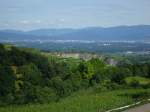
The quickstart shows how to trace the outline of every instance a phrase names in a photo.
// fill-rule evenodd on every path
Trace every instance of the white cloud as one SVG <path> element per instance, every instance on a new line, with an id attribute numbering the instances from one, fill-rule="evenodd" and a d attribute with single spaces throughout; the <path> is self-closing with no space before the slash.
<path id="1" fill-rule="evenodd" d="M 22 20 L 18 23 L 25 24 L 29 24 L 31 22 L 27 20 Z"/>
<path id="2" fill-rule="evenodd" d="M 63 19 L 59 19 L 59 22 L 65 22 L 65 19 L 61 18 Z"/>
<path id="3" fill-rule="evenodd" d="M 39 24 L 44 23 L 40 20 L 33 20 L 31 21 L 27 20 L 23 20 L 19 21 L 19 23 L 24 24 Z"/>
<path id="4" fill-rule="evenodd" d="M 41 20 L 37 20 L 36 19 L 35 23 L 39 24 L 43 22 Z"/>

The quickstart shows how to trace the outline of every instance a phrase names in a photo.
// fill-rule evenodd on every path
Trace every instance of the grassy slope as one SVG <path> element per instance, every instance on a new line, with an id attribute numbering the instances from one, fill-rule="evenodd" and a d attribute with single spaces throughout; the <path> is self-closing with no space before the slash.
<path id="1" fill-rule="evenodd" d="M 139 83 L 139 84 L 143 85 L 150 84 L 150 79 L 142 77 L 136 76 L 132 77 L 128 77 L 125 79 L 127 83 L 128 84 L 129 84 L 134 80 L 138 81 Z"/>
<path id="2" fill-rule="evenodd" d="M 134 90 L 136 89 L 132 89 L 128 90 L 120 90 L 112 91 L 108 92 L 96 93 L 91 90 L 86 90 L 78 92 L 64 99 L 57 103 L 45 104 L 37 104 L 22 106 L 16 106 L 4 107 L 0 108 L 0 112 L 103 112 L 110 109 L 126 105 L 133 103 L 136 100 L 128 95 L 124 96 L 124 94 L 128 94 L 141 93 L 147 92 L 150 93 L 150 89 L 146 90 L 142 89 Z"/>

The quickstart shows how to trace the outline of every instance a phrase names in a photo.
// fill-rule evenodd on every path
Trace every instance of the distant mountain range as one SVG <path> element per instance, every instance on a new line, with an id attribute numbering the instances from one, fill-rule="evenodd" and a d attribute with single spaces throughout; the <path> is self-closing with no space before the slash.
<path id="1" fill-rule="evenodd" d="M 30 31 L 26 31 L 8 30 L 0 30 L 0 41 L 5 41 L 3 40 L 12 41 L 33 40 L 31 41 L 38 40 L 86 40 L 105 41 L 150 41 L 150 25 L 137 25 L 135 26 L 121 26 L 105 28 L 101 27 L 91 27 L 79 29 L 65 29 L 39 29 Z"/>

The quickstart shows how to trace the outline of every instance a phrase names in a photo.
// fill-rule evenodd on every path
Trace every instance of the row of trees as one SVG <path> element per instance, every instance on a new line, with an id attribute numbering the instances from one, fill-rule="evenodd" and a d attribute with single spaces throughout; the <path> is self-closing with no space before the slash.
<path id="1" fill-rule="evenodd" d="M 72 93 L 80 89 L 83 89 L 94 86 L 99 85 L 107 87 L 109 89 L 113 89 L 118 86 L 125 85 L 124 79 L 127 77 L 136 75 L 144 77 L 150 77 L 150 65 L 148 64 L 130 65 L 124 64 L 117 66 L 113 66 L 107 65 L 104 61 L 97 59 L 92 59 L 88 61 L 81 60 L 67 59 L 62 59 L 54 57 L 47 57 L 43 55 L 39 52 L 37 53 L 30 51 L 14 47 L 11 47 L 11 49 L 6 48 L 5 46 L 0 44 L 0 104 L 17 104 L 38 103 L 42 103 L 54 101 L 58 101 L 60 98 L 68 96 Z"/>

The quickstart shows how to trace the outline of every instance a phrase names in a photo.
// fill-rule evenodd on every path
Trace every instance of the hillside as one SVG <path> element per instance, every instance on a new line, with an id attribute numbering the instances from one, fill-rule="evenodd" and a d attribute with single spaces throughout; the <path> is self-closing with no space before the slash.
<path id="1" fill-rule="evenodd" d="M 100 58 L 95 55 L 88 55 L 93 57 L 88 59 L 83 57 L 82 59 L 78 58 L 73 58 L 75 54 L 67 54 L 63 53 L 60 57 L 59 53 L 55 54 L 44 52 L 35 49 L 23 48 L 15 47 L 11 45 L 6 45 L 0 44 L 0 107 L 0 111 L 8 112 L 7 108 L 8 109 L 12 109 L 15 111 L 30 109 L 31 112 L 35 109 L 47 109 L 52 108 L 57 112 L 59 108 L 63 111 L 70 111 L 75 109 L 79 112 L 87 112 L 87 110 L 92 112 L 98 109 L 102 111 L 132 103 L 141 99 L 149 98 L 149 89 L 150 85 L 149 81 L 150 75 L 150 67 L 149 58 L 142 58 L 142 64 L 139 58 L 132 61 L 132 57 L 128 58 L 128 57 L 114 57 L 106 57 Z M 112 63 L 111 58 L 117 60 L 117 63 L 113 64 L 109 63 L 109 59 Z M 32 104 L 30 108 L 26 108 L 25 104 Z M 45 104 L 40 108 L 38 106 L 39 104 Z M 16 104 L 19 108 L 14 108 Z M 11 104 L 13 108 L 9 108 Z M 110 99 L 107 99 L 109 95 Z"/>

